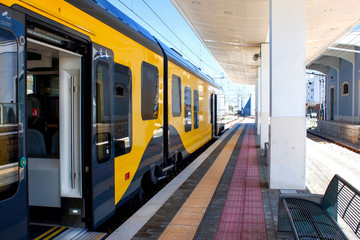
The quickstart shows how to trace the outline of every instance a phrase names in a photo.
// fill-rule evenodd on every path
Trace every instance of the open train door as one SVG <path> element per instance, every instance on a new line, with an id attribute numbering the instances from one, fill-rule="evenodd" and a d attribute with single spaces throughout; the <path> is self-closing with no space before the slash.
<path id="1" fill-rule="evenodd" d="M 114 120 L 114 115 L 112 99 L 114 94 L 113 89 L 113 72 L 114 56 L 112 50 L 93 43 L 93 94 L 92 98 L 93 106 L 92 145 L 93 146 L 91 168 L 91 187 L 92 191 L 91 198 L 91 211 L 92 227 L 96 228 L 115 212 L 114 173 L 114 128 L 113 124 Z"/>
<path id="2" fill-rule="evenodd" d="M 26 157 L 25 132 L 25 75 L 25 16 L 21 13 L 0 4 L 0 109 L 0 239 L 27 239 L 28 229 L 28 214 Z"/>
<path id="3" fill-rule="evenodd" d="M 217 112 L 217 95 L 215 94 L 211 94 L 211 113 L 212 131 L 212 136 L 214 137 L 218 135 Z"/>

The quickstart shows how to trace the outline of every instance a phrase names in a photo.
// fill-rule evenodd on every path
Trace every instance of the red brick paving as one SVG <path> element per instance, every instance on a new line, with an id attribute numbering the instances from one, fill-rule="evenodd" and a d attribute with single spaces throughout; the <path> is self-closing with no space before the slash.
<path id="1" fill-rule="evenodd" d="M 215 239 L 222 239 L 261 240 L 267 239 L 263 204 L 261 188 L 255 139 L 254 125 L 252 123 L 251 127 L 246 128 L 246 132 L 243 140 L 232 180 L 225 204 L 217 230 Z"/>

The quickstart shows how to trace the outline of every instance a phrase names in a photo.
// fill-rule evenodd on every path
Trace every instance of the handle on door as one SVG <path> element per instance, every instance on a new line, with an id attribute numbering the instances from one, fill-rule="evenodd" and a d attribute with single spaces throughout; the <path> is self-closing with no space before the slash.
<path id="1" fill-rule="evenodd" d="M 74 78 L 75 77 L 71 76 L 71 99 L 71 188 L 75 188 L 75 180 L 76 176 L 75 171 L 75 154 L 74 149 L 75 151 L 74 144 L 74 129 L 75 125 L 74 120 L 74 113 L 75 115 L 74 108 L 74 96 L 75 88 L 74 84 L 75 84 Z"/>

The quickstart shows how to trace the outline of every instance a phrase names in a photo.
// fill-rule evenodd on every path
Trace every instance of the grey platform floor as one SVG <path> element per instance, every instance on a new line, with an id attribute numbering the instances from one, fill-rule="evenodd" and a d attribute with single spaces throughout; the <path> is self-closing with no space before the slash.
<path id="1" fill-rule="evenodd" d="M 349 150 L 328 145 L 325 147 L 326 144 L 307 139 L 307 182 L 306 180 L 307 189 L 297 192 L 300 193 L 323 194 L 329 181 L 335 173 L 352 178 L 349 181 L 355 185 L 360 182 L 360 158 L 358 154 L 353 155 L 349 153 Z M 267 240 L 286 239 L 294 239 L 291 232 L 280 232 L 277 230 L 278 222 L 278 201 L 281 190 L 269 189 L 268 178 L 268 165 L 264 150 L 257 148 L 258 157 L 261 182 L 261 187 L 264 207 L 267 235 Z M 177 192 L 173 198 L 180 199 L 186 199 L 189 194 L 203 174 L 199 174 L 210 167 L 214 159 L 206 160 L 203 165 L 196 170 L 193 175 L 193 180 L 182 185 L 183 191 Z M 152 232 L 153 226 L 148 224 L 144 226 L 141 233 L 135 234 L 134 239 L 156 239 L 172 218 L 166 219 L 159 217 L 156 222 L 156 229 L 159 229 L 159 232 Z M 194 239 L 214 239 L 214 228 L 211 228 L 211 221 L 207 223 L 203 222 L 199 228 L 204 228 L 207 235 L 203 235 L 199 234 L 195 235 Z M 214 210 L 208 209 L 208 213 L 213 215 L 215 223 L 221 215 L 221 208 L 214 206 Z M 165 203 L 162 211 L 166 211 L 167 214 L 162 215 L 173 216 L 178 210 L 166 205 L 171 203 Z M 230 180 L 224 178 L 224 183 L 230 184 Z M 259 137 L 256 137 L 257 146 L 259 146 Z M 328 154 L 330 150 L 337 153 Z M 231 164 L 235 164 L 230 162 L 229 168 L 232 168 Z M 236 152 L 234 152 L 233 156 L 237 156 Z M 226 192 L 226 185 L 223 190 Z M 219 148 L 224 147 L 220 144 Z M 222 203 L 224 200 L 220 200 Z"/>

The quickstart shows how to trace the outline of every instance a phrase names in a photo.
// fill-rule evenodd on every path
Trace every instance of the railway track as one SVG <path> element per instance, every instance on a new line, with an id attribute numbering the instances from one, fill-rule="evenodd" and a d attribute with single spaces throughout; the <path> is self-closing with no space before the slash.
<path id="1" fill-rule="evenodd" d="M 331 143 L 333 143 L 344 148 L 345 148 L 358 154 L 360 154 L 360 150 L 351 146 L 335 141 L 331 139 L 318 134 L 313 132 L 314 131 L 308 130 L 307 129 L 307 134 L 309 134 L 325 140 Z"/>

